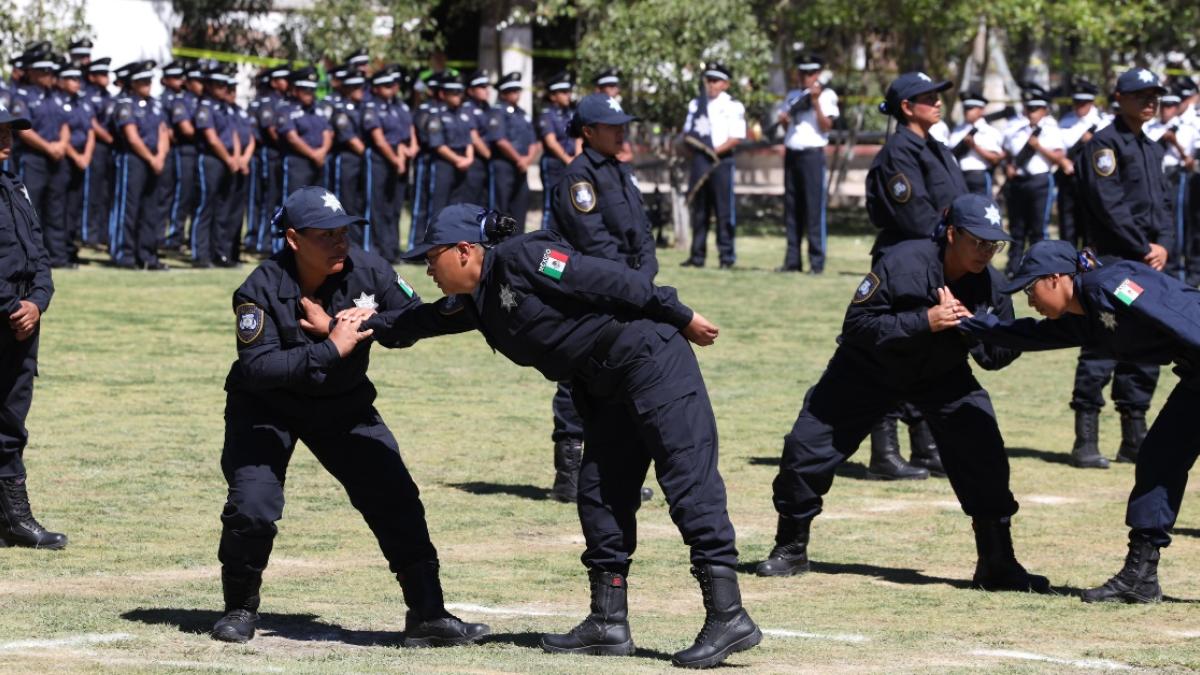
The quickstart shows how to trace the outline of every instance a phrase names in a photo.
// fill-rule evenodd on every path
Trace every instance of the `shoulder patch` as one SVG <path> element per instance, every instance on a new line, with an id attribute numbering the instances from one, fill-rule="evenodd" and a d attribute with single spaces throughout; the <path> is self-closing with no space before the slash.
<path id="1" fill-rule="evenodd" d="M 401 290 L 408 298 L 412 298 L 414 295 L 414 291 L 410 285 L 397 273 L 397 282 L 398 286 Z"/>
<path id="2" fill-rule="evenodd" d="M 1113 295 L 1127 306 L 1132 304 L 1145 291 L 1142 287 L 1127 277 L 1113 291 Z"/>
<path id="3" fill-rule="evenodd" d="M 250 344 L 259 338 L 262 334 L 264 319 L 264 310 L 253 303 L 244 303 L 237 306 L 235 313 L 237 320 L 237 336 L 239 341 L 244 344 Z"/>
<path id="4" fill-rule="evenodd" d="M 910 181 L 904 173 L 899 173 L 887 181 L 887 192 L 890 199 L 899 204 L 905 204 L 911 199 L 912 193 L 912 189 Z"/>
<path id="5" fill-rule="evenodd" d="M 877 290 L 880 285 L 880 279 L 873 273 L 868 273 L 864 278 L 857 288 L 854 296 L 852 299 L 852 304 L 859 304 L 869 299 Z"/>
<path id="6" fill-rule="evenodd" d="M 565 253 L 552 249 L 545 249 L 537 271 L 555 280 L 560 280 L 569 261 L 569 256 Z"/>
<path id="7" fill-rule="evenodd" d="M 1093 167 L 1098 175 L 1104 177 L 1109 177 L 1115 172 L 1117 164 L 1115 153 L 1111 148 L 1103 148 L 1093 153 L 1092 159 Z"/>
<path id="8" fill-rule="evenodd" d="M 571 203 L 577 211 L 584 213 L 590 212 L 596 207 L 596 201 L 595 192 L 591 183 L 587 181 L 580 181 L 572 184 L 569 189 Z"/>

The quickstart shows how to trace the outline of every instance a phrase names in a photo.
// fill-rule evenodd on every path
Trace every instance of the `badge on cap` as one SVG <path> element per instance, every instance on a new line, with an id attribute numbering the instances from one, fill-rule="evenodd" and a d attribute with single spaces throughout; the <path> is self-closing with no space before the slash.
<path id="1" fill-rule="evenodd" d="M 908 178 L 902 172 L 892 177 L 887 184 L 887 190 L 889 197 L 898 204 L 905 204 L 911 199 L 912 193 L 912 188 Z"/>
<path id="2" fill-rule="evenodd" d="M 1144 289 L 1130 279 L 1126 278 L 1113 292 L 1114 296 L 1126 305 L 1131 305 L 1143 293 Z"/>
<path id="3" fill-rule="evenodd" d="M 1001 222 L 1001 218 L 998 209 L 995 205 L 989 205 L 985 211 L 985 218 L 994 226 L 999 226 Z"/>
<path id="4" fill-rule="evenodd" d="M 397 283 L 402 292 L 409 298 L 413 297 L 415 293 L 412 287 L 399 275 L 397 275 Z"/>
<path id="5" fill-rule="evenodd" d="M 1104 148 L 1093 153 L 1093 168 L 1099 176 L 1108 177 L 1114 173 L 1116 168 L 1116 159 L 1114 150 L 1108 148 Z"/>
<path id="6" fill-rule="evenodd" d="M 581 181 L 571 185 L 569 192 L 572 204 L 577 211 L 584 213 L 592 212 L 596 205 L 596 200 L 593 186 L 588 181 Z"/>
<path id="7" fill-rule="evenodd" d="M 249 344 L 260 338 L 263 328 L 264 313 L 263 309 L 252 303 L 244 303 L 237 306 L 235 313 L 237 320 L 237 336 L 239 341 L 244 344 Z"/>
<path id="8" fill-rule="evenodd" d="M 880 285 L 880 279 L 873 273 L 868 273 L 858 287 L 852 300 L 852 304 L 859 304 L 869 299 L 876 291 Z"/>

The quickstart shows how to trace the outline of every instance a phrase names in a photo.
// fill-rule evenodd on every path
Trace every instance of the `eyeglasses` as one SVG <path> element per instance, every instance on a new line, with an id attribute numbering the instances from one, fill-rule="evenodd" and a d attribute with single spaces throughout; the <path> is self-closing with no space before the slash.
<path id="1" fill-rule="evenodd" d="M 983 240 L 963 230 L 958 230 L 958 232 L 966 237 L 967 241 L 971 242 L 981 254 L 990 255 L 994 255 L 1004 250 L 1007 243 L 1006 241 L 991 241 Z"/>
<path id="2" fill-rule="evenodd" d="M 935 92 L 932 92 L 924 94 L 908 99 L 913 103 L 931 106 L 936 105 L 940 100 L 940 96 Z"/>
<path id="3" fill-rule="evenodd" d="M 1028 297 L 1031 297 L 1035 286 L 1044 277 L 1036 277 L 1022 288 L 1022 292 Z"/>
<path id="4" fill-rule="evenodd" d="M 431 267 L 440 256 L 455 246 L 452 245 L 447 245 L 428 251 L 425 256 L 427 266 Z"/>

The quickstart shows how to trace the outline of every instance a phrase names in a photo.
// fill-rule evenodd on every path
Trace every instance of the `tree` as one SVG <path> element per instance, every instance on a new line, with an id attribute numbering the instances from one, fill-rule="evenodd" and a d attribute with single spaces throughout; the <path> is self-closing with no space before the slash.
<path id="1" fill-rule="evenodd" d="M 18 5 L 0 13 L 0 54 L 3 58 L 3 65 L 7 66 L 8 60 L 19 54 L 29 45 L 39 41 L 48 41 L 59 55 L 65 54 L 69 43 L 76 39 L 93 36 L 92 30 L 85 18 L 85 0 L 25 0 Z"/>
<path id="2" fill-rule="evenodd" d="M 290 57 L 317 60 L 325 56 L 337 63 L 356 48 L 366 47 L 372 57 L 383 61 L 414 65 L 420 63 L 431 53 L 441 47 L 443 40 L 433 13 L 438 3 L 433 0 L 322 0 L 289 16 L 284 25 L 290 39 L 289 45 Z"/>
<path id="3" fill-rule="evenodd" d="M 179 45 L 194 48 L 255 54 L 261 56 L 270 56 L 276 41 L 252 28 L 252 21 L 272 8 L 272 0 L 171 0 L 173 9 L 180 16 L 180 25 L 175 34 L 175 42 Z"/>

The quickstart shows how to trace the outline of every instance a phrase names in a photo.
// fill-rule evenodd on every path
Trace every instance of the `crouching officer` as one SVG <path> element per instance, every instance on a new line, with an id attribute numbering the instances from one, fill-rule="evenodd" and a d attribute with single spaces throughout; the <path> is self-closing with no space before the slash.
<path id="1" fill-rule="evenodd" d="M 26 485 L 26 469 L 23 463 L 23 453 L 29 437 L 24 423 L 30 407 L 37 360 L 41 316 L 47 309 L 54 291 L 48 255 L 44 247 L 41 225 L 25 187 L 10 173 L 0 174 L 0 241 L 11 242 L 0 248 L 0 357 L 0 547 L 16 545 L 60 550 L 67 545 L 67 536 L 46 530 L 32 515 Z M 10 159 L 13 145 L 13 132 L 31 129 L 30 119 L 12 115 L 4 106 L 0 106 L 0 165 Z"/>
<path id="2" fill-rule="evenodd" d="M 625 125 L 637 118 L 624 112 L 617 100 L 601 93 L 593 93 L 581 99 L 569 126 L 570 136 L 581 140 L 584 149 L 568 166 L 552 192 L 550 229 L 558 233 L 582 254 L 613 260 L 641 273 L 651 283 L 658 270 L 654 239 L 641 194 L 631 168 L 616 159 L 624 145 Z M 560 382 L 552 402 L 555 479 L 552 496 L 559 501 L 574 502 L 584 434 L 582 421 L 572 401 L 570 382 Z"/>
<path id="3" fill-rule="evenodd" d="M 1078 252 L 1066 241 L 1043 241 L 1030 248 L 1007 291 L 1024 290 L 1032 307 L 1047 319 L 1006 321 L 982 313 L 962 322 L 960 329 L 988 343 L 1028 351 L 1082 346 L 1120 361 L 1159 365 L 1174 363 L 1180 379 L 1145 438 L 1137 458 L 1135 483 L 1128 501 L 1126 523 L 1130 529 L 1128 552 L 1123 568 L 1102 586 L 1082 592 L 1083 602 L 1122 601 L 1132 603 L 1157 602 L 1163 595 L 1156 576 L 1161 548 L 1168 546 L 1184 494 L 1189 472 L 1200 453 L 1200 429 L 1193 420 L 1200 405 L 1200 291 L 1141 262 L 1120 260 L 1101 266 L 1089 251 Z"/>
<path id="4" fill-rule="evenodd" d="M 968 193 L 953 200 L 943 232 L 928 239 L 904 241 L 889 248 L 859 286 L 847 310 L 838 347 L 820 381 L 805 395 L 803 407 L 791 431 L 785 437 L 780 469 L 773 483 L 773 501 L 779 516 L 775 549 L 757 569 L 759 576 L 788 576 L 809 570 L 807 551 L 811 522 L 820 512 L 838 466 L 854 453 L 877 419 L 904 400 L 915 406 L 928 421 L 940 449 L 946 473 L 964 512 L 972 518 L 978 555 L 972 586 L 985 590 L 1049 591 L 1047 578 L 1028 574 L 1014 556 L 1009 521 L 1019 508 L 1009 488 L 1009 463 L 989 396 L 970 371 L 968 353 L 984 369 L 1000 369 L 1018 358 L 1019 351 L 972 345 L 953 329 L 961 319 L 978 311 L 1013 318 L 1012 301 L 1003 293 L 1004 279 L 989 263 L 1010 239 L 1002 227 L 998 207 L 990 198 Z"/>
<path id="5" fill-rule="evenodd" d="M 419 491 L 400 456 L 396 440 L 372 404 L 377 391 L 367 377 L 371 332 L 359 330 L 363 319 L 377 310 L 395 313 L 399 322 L 421 302 L 409 286 L 380 257 L 350 246 L 346 228 L 362 218 L 347 215 L 334 195 L 323 188 L 308 186 L 291 194 L 274 218 L 286 241 L 283 250 L 261 264 L 233 295 L 238 354 L 227 378 L 226 433 L 221 465 L 230 490 L 221 518 L 223 526 L 219 551 L 226 615 L 216 623 L 211 636 L 221 641 L 244 642 L 254 637 L 260 586 L 284 504 L 283 488 L 287 465 L 297 440 L 301 440 L 340 483 L 375 535 L 391 570 L 401 584 L 408 609 L 404 646 L 464 645 L 490 632 L 486 625 L 464 623 L 444 609 L 437 553 L 430 539 Z M 407 346 L 381 337 L 380 343 L 388 347 Z"/>
<path id="6" fill-rule="evenodd" d="M 539 231 L 500 240 L 517 228 L 514 219 L 465 203 L 442 210 L 421 243 L 405 257 L 428 262 L 428 272 L 448 298 L 420 308 L 412 319 L 385 312 L 366 323 L 385 339 L 406 343 L 417 338 L 479 329 L 489 345 L 519 365 L 532 366 L 553 382 L 569 381 L 584 423 L 586 446 L 579 482 L 578 508 L 587 545 L 582 559 L 591 579 L 591 614 L 568 634 L 543 636 L 543 649 L 557 653 L 628 655 L 635 651 L 627 620 L 626 577 L 636 544 L 636 513 L 646 472 L 652 462 L 676 524 L 691 550 L 692 572 L 700 584 L 708 617 L 693 646 L 673 655 L 676 666 L 708 667 L 761 642 L 761 632 L 741 605 L 733 527 L 727 514 L 725 486 L 717 467 L 717 425 L 690 341 L 706 346 L 716 339 L 718 328 L 680 302 L 673 287 L 655 287 L 646 276 L 618 262 L 582 255 L 555 232 Z"/>

